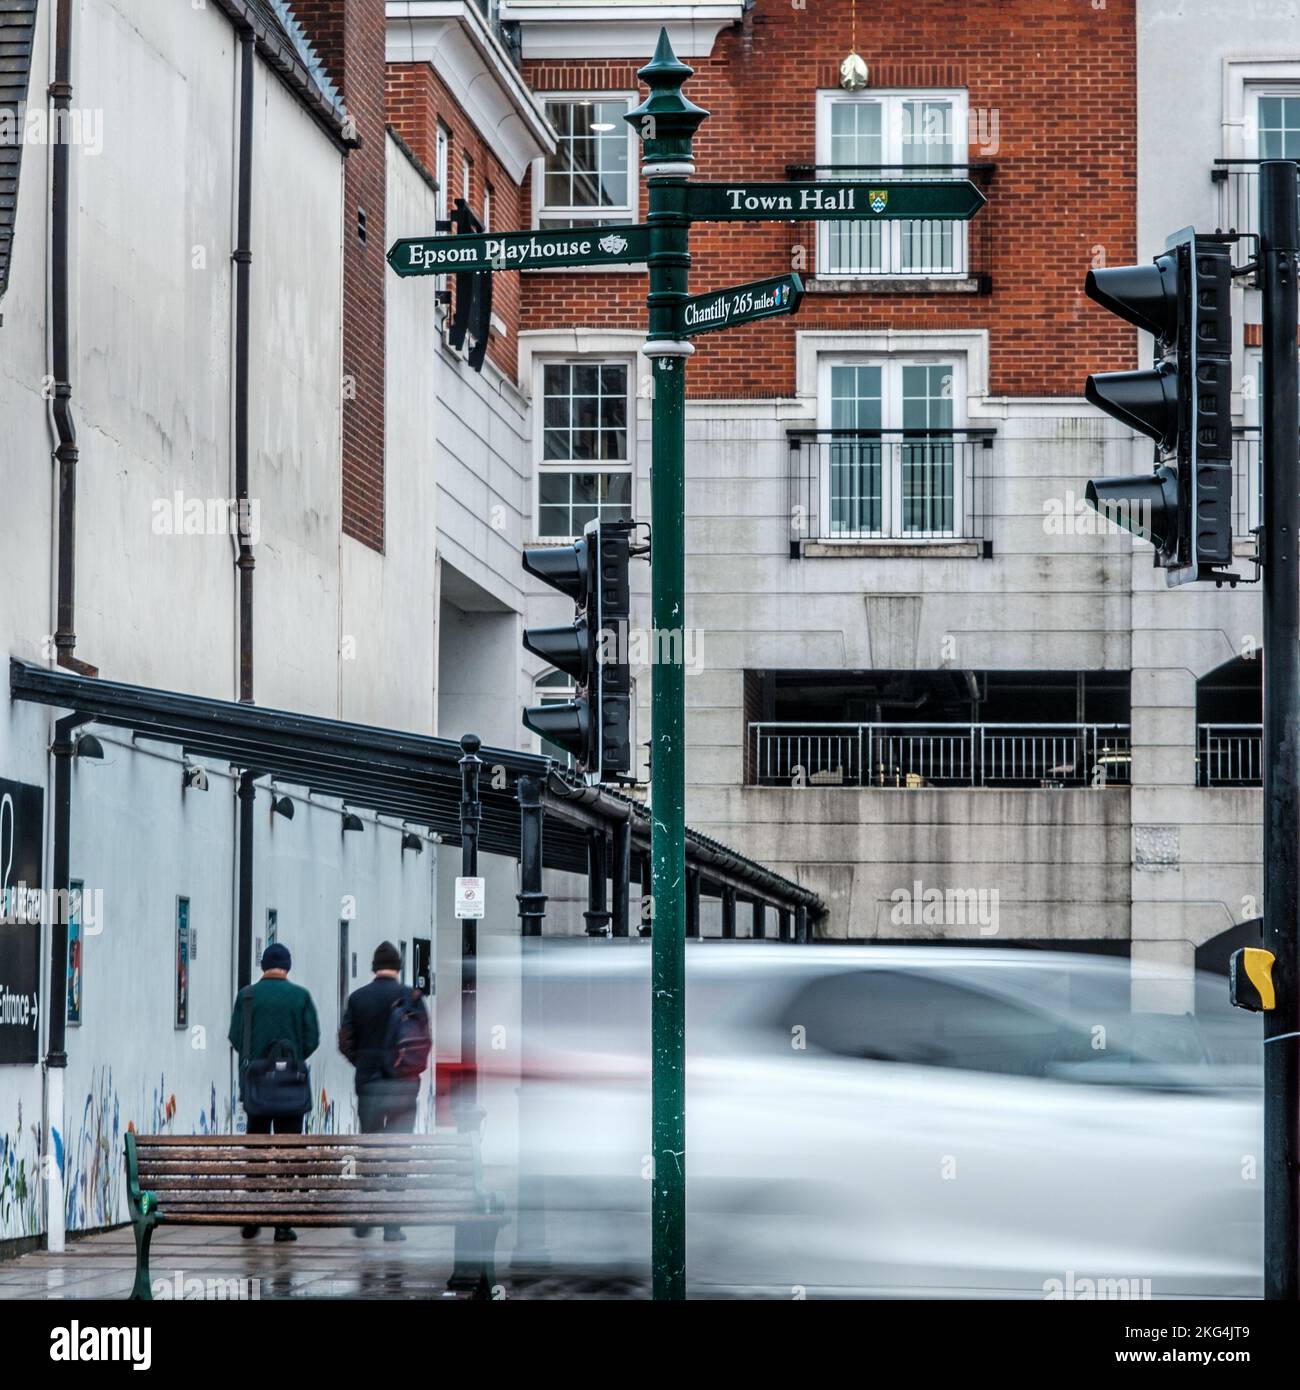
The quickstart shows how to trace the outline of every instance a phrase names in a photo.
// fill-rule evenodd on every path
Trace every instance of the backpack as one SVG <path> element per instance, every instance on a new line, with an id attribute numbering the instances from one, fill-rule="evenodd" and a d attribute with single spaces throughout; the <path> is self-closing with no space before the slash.
<path id="1" fill-rule="evenodd" d="M 408 990 L 394 1002 L 390 1010 L 385 1031 L 383 1049 L 384 1069 L 387 1076 L 394 1079 L 417 1080 L 428 1065 L 432 1049 L 431 1029 L 427 1010 L 413 991 Z"/>
<path id="2" fill-rule="evenodd" d="M 306 1063 L 298 1060 L 292 1044 L 282 1039 L 272 1042 L 266 1058 L 254 1059 L 251 1054 L 252 1012 L 253 1000 L 250 992 L 243 997 L 243 1046 L 240 1056 L 241 1099 L 247 1115 L 286 1117 L 302 1116 L 312 1109 L 312 1094 L 309 1069 Z"/>

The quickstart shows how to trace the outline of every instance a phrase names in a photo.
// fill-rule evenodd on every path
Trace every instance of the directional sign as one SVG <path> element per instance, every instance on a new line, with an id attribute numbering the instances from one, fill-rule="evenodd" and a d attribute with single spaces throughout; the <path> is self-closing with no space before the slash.
<path id="1" fill-rule="evenodd" d="M 731 327 L 758 319 L 792 313 L 798 308 L 804 293 L 801 279 L 796 273 L 692 296 L 683 302 L 679 311 L 679 331 L 684 337 Z"/>
<path id="2" fill-rule="evenodd" d="M 636 224 L 522 232 L 407 238 L 396 241 L 388 253 L 389 264 L 401 276 L 634 263 L 646 261 L 650 246 L 650 227 Z"/>
<path id="3" fill-rule="evenodd" d="M 696 220 L 820 220 L 917 218 L 963 220 L 971 218 L 987 200 L 970 180 L 925 181 L 753 183 L 697 183 L 688 185 L 686 199 L 688 216 Z"/>

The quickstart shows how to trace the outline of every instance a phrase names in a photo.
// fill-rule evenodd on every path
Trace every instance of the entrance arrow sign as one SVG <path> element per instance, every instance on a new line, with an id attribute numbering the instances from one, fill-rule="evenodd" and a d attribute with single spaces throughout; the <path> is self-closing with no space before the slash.
<path id="1" fill-rule="evenodd" d="M 759 319 L 792 313 L 798 308 L 804 293 L 802 282 L 798 275 L 792 273 L 769 279 L 713 291 L 687 298 L 679 307 L 679 331 L 682 336 L 692 336 L 706 332 L 724 329 Z"/>
<path id="2" fill-rule="evenodd" d="M 771 220 L 780 221 L 918 218 L 967 221 L 983 207 L 987 199 L 970 180 L 935 180 L 927 181 L 752 183 L 692 183 L 686 189 L 686 210 L 692 220 Z"/>
<path id="3" fill-rule="evenodd" d="M 646 261 L 650 248 L 650 227 L 633 224 L 543 231 L 408 238 L 396 240 L 387 255 L 390 266 L 401 276 L 549 268 L 570 266 L 636 263 Z"/>

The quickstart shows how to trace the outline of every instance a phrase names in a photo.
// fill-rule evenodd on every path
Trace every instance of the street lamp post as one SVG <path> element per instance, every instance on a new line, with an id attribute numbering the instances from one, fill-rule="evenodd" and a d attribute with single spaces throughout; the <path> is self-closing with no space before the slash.
<path id="1" fill-rule="evenodd" d="M 626 115 L 641 139 L 650 232 L 647 357 L 652 361 L 651 523 L 653 536 L 651 613 L 653 630 L 682 635 L 674 645 L 679 659 L 656 663 L 653 672 L 651 705 L 652 865 L 652 1288 L 655 1299 L 685 1298 L 685 852 L 684 685 L 685 590 L 684 545 L 685 363 L 694 348 L 679 333 L 679 308 L 687 297 L 689 257 L 687 180 L 694 170 L 691 140 L 707 113 L 684 97 L 681 88 L 693 71 L 677 59 L 663 29 L 652 61 L 637 74 L 650 90 L 647 99 Z"/>

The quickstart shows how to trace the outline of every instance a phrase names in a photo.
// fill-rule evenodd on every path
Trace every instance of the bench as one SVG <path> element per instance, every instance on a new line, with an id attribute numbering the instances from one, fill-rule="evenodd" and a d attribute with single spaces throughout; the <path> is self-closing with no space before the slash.
<path id="1" fill-rule="evenodd" d="M 502 1198 L 484 1191 L 477 1135 L 458 1131 L 416 1135 L 139 1135 L 128 1131 L 125 1142 L 127 1198 L 136 1241 L 137 1265 L 131 1299 L 150 1299 L 149 1249 L 153 1231 L 161 1225 L 349 1227 L 354 1225 L 451 1226 L 455 1228 L 455 1259 L 448 1289 L 480 1298 L 491 1297 L 497 1236 L 505 1219 Z"/>

